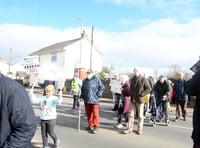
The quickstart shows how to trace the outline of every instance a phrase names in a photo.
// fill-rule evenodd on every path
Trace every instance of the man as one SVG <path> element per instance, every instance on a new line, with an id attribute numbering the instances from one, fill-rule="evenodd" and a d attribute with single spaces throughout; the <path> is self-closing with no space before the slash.
<path id="1" fill-rule="evenodd" d="M 193 126 L 192 137 L 194 144 L 193 148 L 200 148 L 200 70 L 198 70 L 192 78 L 186 82 L 185 91 L 189 96 L 196 96 L 196 98 L 193 114 Z"/>
<path id="2" fill-rule="evenodd" d="M 92 70 L 88 70 L 87 73 L 87 77 L 83 82 L 81 90 L 81 94 L 80 98 L 84 100 L 85 107 L 88 123 L 88 125 L 87 130 L 91 130 L 93 134 L 97 133 L 98 130 L 100 126 L 99 111 L 99 97 L 101 97 L 103 93 L 104 87 L 100 79 L 95 75 L 94 74 Z"/>
<path id="3" fill-rule="evenodd" d="M 166 77 L 162 75 L 160 75 L 159 79 L 156 83 L 153 89 L 154 95 L 155 98 L 156 96 L 156 102 L 157 106 L 161 105 L 162 103 L 162 114 L 164 115 L 166 124 L 168 125 L 169 121 L 168 113 L 169 111 L 169 97 L 171 89 Z M 161 116 L 159 120 L 160 122 L 163 117 Z"/>
<path id="4" fill-rule="evenodd" d="M 31 141 L 36 129 L 37 123 L 36 117 L 33 110 L 31 102 L 27 93 L 23 86 L 22 86 L 17 82 L 7 77 L 0 73 L 0 147 L 3 148 L 31 148 Z"/>
<path id="5" fill-rule="evenodd" d="M 187 114 L 186 110 L 188 99 L 188 97 L 186 93 L 185 94 L 184 86 L 186 81 L 184 80 L 184 76 L 183 72 L 179 72 L 178 74 L 178 78 L 174 83 L 174 94 L 176 105 L 176 117 L 175 122 L 179 120 L 180 118 L 180 109 L 182 112 L 183 119 L 185 122 L 186 118 L 186 112 Z"/>
<path id="6" fill-rule="evenodd" d="M 142 134 L 143 130 L 143 125 L 144 119 L 143 115 L 144 109 L 144 96 L 149 93 L 151 88 L 150 87 L 148 80 L 145 77 L 141 76 L 141 72 L 140 69 L 135 67 L 133 71 L 134 76 L 133 77 L 130 81 L 130 93 L 131 99 L 130 108 L 131 108 L 129 117 L 128 122 L 128 129 L 122 132 L 125 134 L 128 134 L 132 133 L 134 121 L 134 114 L 136 113 L 136 109 L 138 112 L 138 128 L 137 132 L 140 136 Z"/>
<path id="7" fill-rule="evenodd" d="M 82 84 L 80 83 L 82 83 L 80 79 L 78 77 L 78 73 L 75 73 L 74 76 L 74 78 L 71 83 L 71 92 L 73 96 L 73 108 L 72 106 L 71 110 L 78 110 L 79 108 L 79 98 L 81 87 Z"/>

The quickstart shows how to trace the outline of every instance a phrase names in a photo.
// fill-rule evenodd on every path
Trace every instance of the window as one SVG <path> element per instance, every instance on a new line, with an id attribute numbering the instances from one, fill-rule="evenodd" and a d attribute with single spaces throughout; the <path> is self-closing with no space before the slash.
<path id="1" fill-rule="evenodd" d="M 57 53 L 55 52 L 54 51 L 51 55 L 51 60 L 52 62 L 56 62 L 57 60 Z"/>

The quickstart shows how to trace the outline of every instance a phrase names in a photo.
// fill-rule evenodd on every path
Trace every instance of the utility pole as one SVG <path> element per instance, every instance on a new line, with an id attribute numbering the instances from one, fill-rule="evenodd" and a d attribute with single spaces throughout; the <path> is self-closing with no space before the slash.
<path id="1" fill-rule="evenodd" d="M 12 49 L 13 48 L 10 48 L 9 57 L 8 66 L 9 64 L 9 69 L 8 73 L 10 74 L 11 62 Z"/>
<path id="2" fill-rule="evenodd" d="M 92 26 L 91 40 L 91 44 L 90 55 L 90 68 L 92 71 L 92 60 L 93 56 L 92 58 L 93 54 L 93 35 L 94 27 Z"/>

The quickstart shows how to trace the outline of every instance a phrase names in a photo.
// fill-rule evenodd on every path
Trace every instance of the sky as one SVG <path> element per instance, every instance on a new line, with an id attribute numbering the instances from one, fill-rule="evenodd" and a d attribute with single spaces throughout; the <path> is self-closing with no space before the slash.
<path id="1" fill-rule="evenodd" d="M 103 65 L 107 67 L 114 65 L 116 72 L 123 72 L 132 71 L 133 67 L 138 66 L 143 68 L 148 73 L 155 71 L 163 72 L 168 70 L 171 65 L 179 65 L 182 69 L 187 70 L 199 59 L 200 53 L 200 46 L 199 42 L 200 36 L 200 0 L 86 0 L 88 1 L 80 0 L 36 0 L 32 1 L 22 0 L 0 0 L 0 57 L 4 57 L 8 61 L 10 52 L 12 56 L 12 63 L 19 62 L 30 53 L 55 43 L 73 39 L 80 37 L 80 31 L 81 25 L 88 35 L 91 36 L 92 25 L 94 28 L 94 36 L 93 34 L 94 43 L 102 52 L 104 56 Z M 82 21 L 76 18 L 81 17 Z"/>

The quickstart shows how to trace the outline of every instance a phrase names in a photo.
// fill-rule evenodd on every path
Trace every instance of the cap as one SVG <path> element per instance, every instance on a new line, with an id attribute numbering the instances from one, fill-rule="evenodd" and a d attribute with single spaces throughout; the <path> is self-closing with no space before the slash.
<path id="1" fill-rule="evenodd" d="M 87 74 L 90 74 L 94 72 L 90 69 L 90 70 L 87 71 Z"/>

